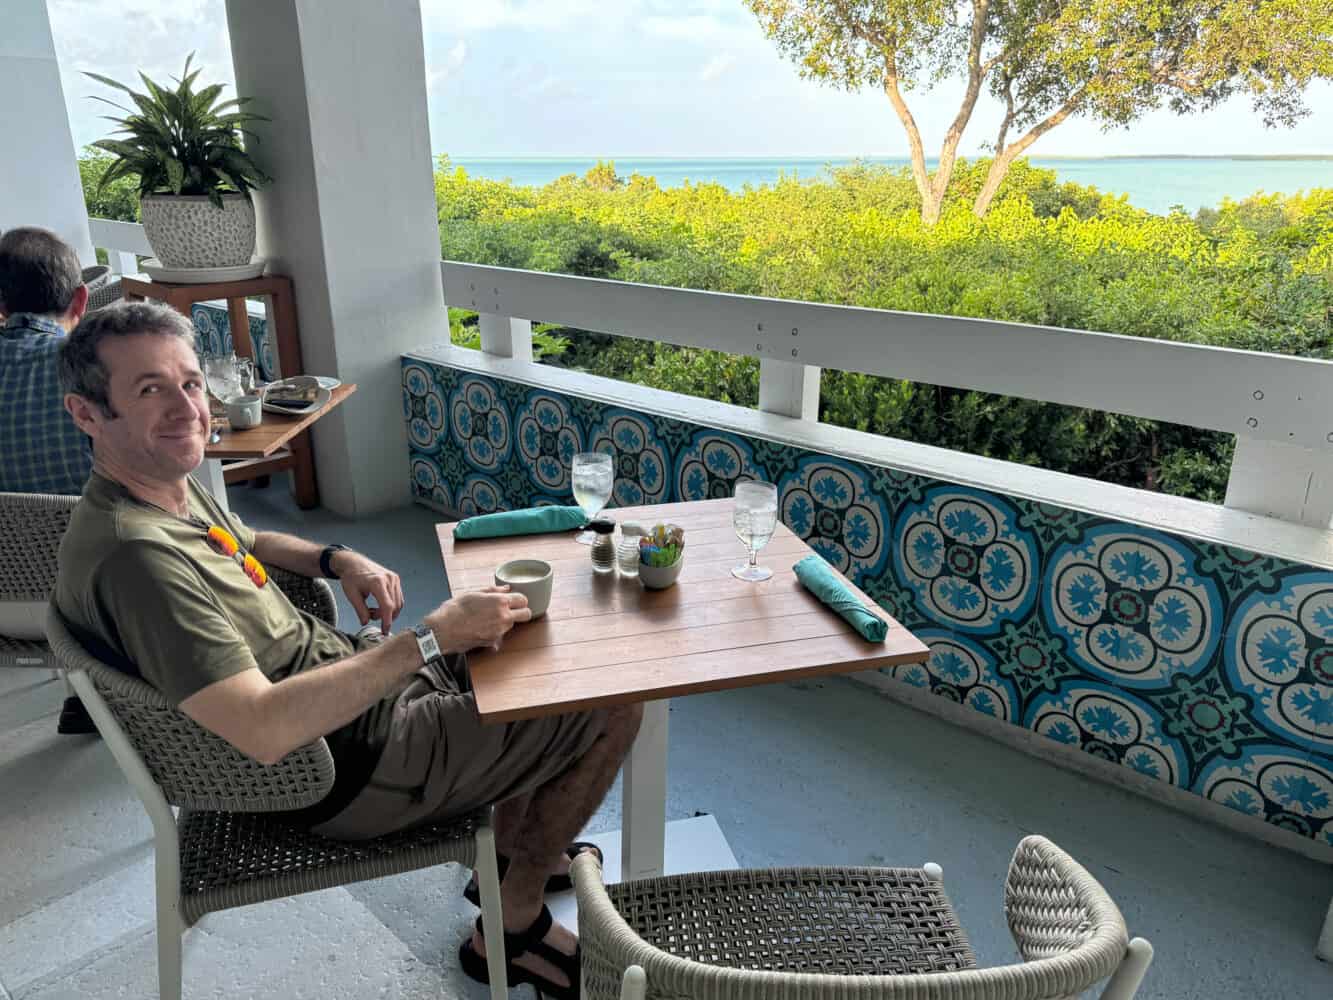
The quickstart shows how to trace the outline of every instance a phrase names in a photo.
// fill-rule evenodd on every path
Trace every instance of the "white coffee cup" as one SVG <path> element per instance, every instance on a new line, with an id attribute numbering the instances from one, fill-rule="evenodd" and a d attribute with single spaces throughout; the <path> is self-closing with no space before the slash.
<path id="1" fill-rule="evenodd" d="M 494 578 L 496 586 L 509 586 L 512 592 L 522 593 L 527 597 L 532 619 L 540 618 L 548 609 L 552 592 L 553 570 L 549 563 L 534 559 L 519 559 L 504 563 L 495 571 Z"/>
<path id="2" fill-rule="evenodd" d="M 259 425 L 262 419 L 262 399 L 256 395 L 241 395 L 228 400 L 226 404 L 227 416 L 232 429 L 246 429 Z"/>

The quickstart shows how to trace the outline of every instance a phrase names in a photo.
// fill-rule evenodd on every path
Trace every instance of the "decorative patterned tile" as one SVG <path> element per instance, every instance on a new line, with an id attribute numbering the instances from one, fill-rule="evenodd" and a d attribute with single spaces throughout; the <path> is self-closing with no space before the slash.
<path id="1" fill-rule="evenodd" d="M 196 302 L 191 309 L 191 318 L 198 333 L 198 347 L 202 353 L 226 353 L 235 350 L 228 311 L 223 307 Z M 266 322 L 262 317 L 248 316 L 249 332 L 254 356 L 257 360 L 262 378 L 266 381 L 276 380 L 279 370 L 272 341 L 268 336 Z"/>
<path id="2" fill-rule="evenodd" d="M 414 495 L 466 513 L 570 501 L 568 459 L 579 449 L 610 451 L 616 458 L 615 506 L 730 496 L 737 481 L 761 478 L 778 484 L 783 522 L 932 648 L 928 663 L 882 670 L 892 677 L 1317 840 L 1333 843 L 1333 573 L 1062 508 L 513 383 L 405 358 L 402 372 Z"/>

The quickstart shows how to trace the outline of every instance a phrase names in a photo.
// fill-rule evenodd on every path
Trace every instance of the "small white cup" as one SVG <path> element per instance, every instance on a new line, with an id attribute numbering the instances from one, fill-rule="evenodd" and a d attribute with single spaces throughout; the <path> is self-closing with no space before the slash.
<path id="1" fill-rule="evenodd" d="M 232 428 L 237 430 L 251 428 L 260 424 L 262 419 L 262 399 L 256 395 L 242 395 L 230 399 L 226 404 L 227 417 Z"/>
<path id="2" fill-rule="evenodd" d="M 548 609 L 552 593 L 553 573 L 551 565 L 545 561 L 533 559 L 519 559 L 504 563 L 495 571 L 494 580 L 497 586 L 509 586 L 512 592 L 522 593 L 527 597 L 532 619 L 540 618 Z"/>

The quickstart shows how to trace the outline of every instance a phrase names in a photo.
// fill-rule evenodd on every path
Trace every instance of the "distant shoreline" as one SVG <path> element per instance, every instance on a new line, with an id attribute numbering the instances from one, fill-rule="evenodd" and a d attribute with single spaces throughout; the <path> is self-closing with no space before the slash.
<path id="1" fill-rule="evenodd" d="M 818 163 L 833 160 L 909 160 L 907 154 L 840 154 L 783 156 L 750 154 L 733 156 L 693 154 L 689 155 L 613 154 L 473 154 L 436 152 L 433 156 L 448 155 L 451 159 L 492 162 L 548 162 L 625 159 L 641 161 L 699 162 L 768 162 L 777 161 Z M 1082 156 L 1070 154 L 1032 154 L 1026 159 L 1043 161 L 1066 160 L 1085 162 L 1129 160 L 1306 161 L 1333 161 L 1333 154 L 1116 154 L 1100 156 Z M 965 154 L 971 159 L 982 157 L 982 153 Z M 936 158 L 928 157 L 926 162 L 933 162 Z"/>

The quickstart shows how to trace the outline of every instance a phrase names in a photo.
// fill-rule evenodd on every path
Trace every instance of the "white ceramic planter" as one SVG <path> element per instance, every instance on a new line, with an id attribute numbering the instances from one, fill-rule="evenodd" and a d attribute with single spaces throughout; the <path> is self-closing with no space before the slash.
<path id="1" fill-rule="evenodd" d="M 141 200 L 141 215 L 146 237 L 158 261 L 166 268 L 199 268 L 243 265 L 250 262 L 255 249 L 256 231 L 254 207 L 249 199 L 239 193 L 223 194 L 223 206 L 220 210 L 205 196 L 148 195 Z"/>

